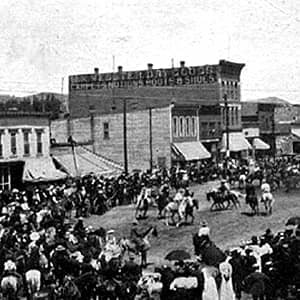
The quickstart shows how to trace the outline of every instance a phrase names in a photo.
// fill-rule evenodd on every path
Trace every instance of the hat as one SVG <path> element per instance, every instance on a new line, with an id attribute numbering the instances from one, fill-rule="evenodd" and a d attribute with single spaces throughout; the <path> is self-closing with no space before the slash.
<path id="1" fill-rule="evenodd" d="M 16 270 L 16 264 L 11 260 L 9 260 L 5 262 L 4 265 L 4 270 L 9 271 Z"/>
<path id="2" fill-rule="evenodd" d="M 61 251 L 65 250 L 65 247 L 61 245 L 59 245 L 56 247 L 56 251 Z"/>
<path id="3" fill-rule="evenodd" d="M 38 232 L 32 232 L 30 235 L 30 239 L 31 241 L 35 241 L 39 240 L 40 236 Z"/>
<path id="4" fill-rule="evenodd" d="M 226 183 L 226 181 L 227 180 L 223 179 L 222 178 L 221 183 Z"/>
<path id="5" fill-rule="evenodd" d="M 204 227 L 208 226 L 208 224 L 205 220 L 201 222 L 201 226 Z"/>
<path id="6" fill-rule="evenodd" d="M 18 193 L 20 191 L 18 189 L 14 188 L 12 191 L 12 193 Z"/>
<path id="7" fill-rule="evenodd" d="M 112 230 L 108 230 L 107 233 L 108 234 L 114 234 L 115 232 L 115 230 L 111 229 Z"/>

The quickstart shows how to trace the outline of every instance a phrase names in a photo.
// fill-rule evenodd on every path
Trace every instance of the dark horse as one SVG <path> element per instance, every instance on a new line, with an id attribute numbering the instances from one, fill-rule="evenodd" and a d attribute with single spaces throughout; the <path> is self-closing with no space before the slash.
<path id="1" fill-rule="evenodd" d="M 207 200 L 207 201 L 211 201 L 212 200 L 213 202 L 210 208 L 211 211 L 215 210 L 224 210 L 229 209 L 229 208 L 231 204 L 236 208 L 240 205 L 238 198 L 238 196 L 234 193 L 230 191 L 227 196 L 224 197 L 222 193 L 216 190 L 212 190 L 214 191 L 211 191 L 206 194 Z"/>
<path id="2" fill-rule="evenodd" d="M 252 211 L 254 215 L 258 215 L 259 213 L 259 206 L 258 199 L 256 195 L 257 194 L 247 194 L 245 199 L 246 203 L 247 204 L 249 205 L 252 210 Z"/>
<path id="3" fill-rule="evenodd" d="M 208 236 L 200 236 L 196 233 L 193 237 L 193 241 L 194 249 L 196 255 L 201 257 L 202 262 L 206 264 L 206 265 L 218 267 L 219 264 L 225 260 L 226 256 L 222 251 L 222 250 L 215 245 L 210 239 Z"/>

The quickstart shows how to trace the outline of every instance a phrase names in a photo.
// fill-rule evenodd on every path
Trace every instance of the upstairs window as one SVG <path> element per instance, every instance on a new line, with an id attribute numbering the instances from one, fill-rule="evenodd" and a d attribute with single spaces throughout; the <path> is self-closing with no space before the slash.
<path id="1" fill-rule="evenodd" d="M 173 129 L 172 127 L 173 132 L 173 136 L 176 137 L 178 137 L 178 117 L 174 116 L 172 119 L 172 123 Z"/>
<path id="2" fill-rule="evenodd" d="M 108 140 L 110 138 L 109 133 L 109 124 L 108 122 L 104 122 L 103 125 L 103 138 L 104 140 Z"/>
<path id="3" fill-rule="evenodd" d="M 10 130 L 10 134 L 11 146 L 11 155 L 15 156 L 16 154 L 17 156 L 17 130 Z"/>
<path id="4" fill-rule="evenodd" d="M 3 157 L 3 144 L 2 139 L 3 131 L 0 130 L 0 157 Z"/>
<path id="5" fill-rule="evenodd" d="M 23 130 L 23 134 L 24 148 L 24 156 L 29 156 L 30 154 L 30 149 L 29 134 L 29 130 Z"/>
<path id="6" fill-rule="evenodd" d="M 43 131 L 41 130 L 37 130 L 36 132 L 36 136 L 37 140 L 36 138 L 37 154 L 39 155 L 43 154 L 43 150 L 42 135 Z"/>
<path id="7" fill-rule="evenodd" d="M 184 126 L 185 125 L 184 122 L 184 117 L 180 117 L 179 120 L 179 136 L 182 137 L 185 135 L 185 131 Z"/>
<path id="8" fill-rule="evenodd" d="M 196 121 L 196 117 L 192 117 L 191 122 L 191 134 L 193 137 L 197 136 L 197 128 Z"/>
<path id="9" fill-rule="evenodd" d="M 190 136 L 191 134 L 191 130 L 190 125 L 191 127 L 190 117 L 186 117 L 185 120 L 186 136 Z"/>

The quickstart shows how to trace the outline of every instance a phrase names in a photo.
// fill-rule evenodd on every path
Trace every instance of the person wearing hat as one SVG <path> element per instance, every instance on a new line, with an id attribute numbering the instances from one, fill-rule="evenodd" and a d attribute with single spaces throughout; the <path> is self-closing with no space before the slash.
<path id="1" fill-rule="evenodd" d="M 117 240 L 115 236 L 115 230 L 111 229 L 107 231 L 106 236 L 106 244 L 117 245 Z"/>
<path id="2" fill-rule="evenodd" d="M 270 278 L 263 273 L 259 271 L 259 266 L 256 264 L 253 265 L 254 272 L 253 272 L 247 276 L 244 280 L 244 286 L 246 287 L 246 291 L 253 296 L 253 300 L 264 300 L 267 290 L 270 285 Z"/>
<path id="3" fill-rule="evenodd" d="M 206 221 L 202 221 L 202 222 L 199 229 L 198 234 L 199 237 L 204 236 L 205 236 L 209 237 L 210 233 L 210 228 L 209 228 L 207 223 Z"/>
<path id="4" fill-rule="evenodd" d="M 228 195 L 230 191 L 230 187 L 227 181 L 225 180 L 227 179 L 222 179 L 220 185 L 218 189 L 221 194 L 223 198 L 226 198 Z"/>

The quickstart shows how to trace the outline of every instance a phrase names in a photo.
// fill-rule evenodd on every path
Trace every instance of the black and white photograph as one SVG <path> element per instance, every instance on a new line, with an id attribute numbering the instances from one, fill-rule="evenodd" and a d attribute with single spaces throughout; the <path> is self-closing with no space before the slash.
<path id="1" fill-rule="evenodd" d="M 300 300 L 300 0 L 41 0 L 0 0 L 0 300 Z"/>

